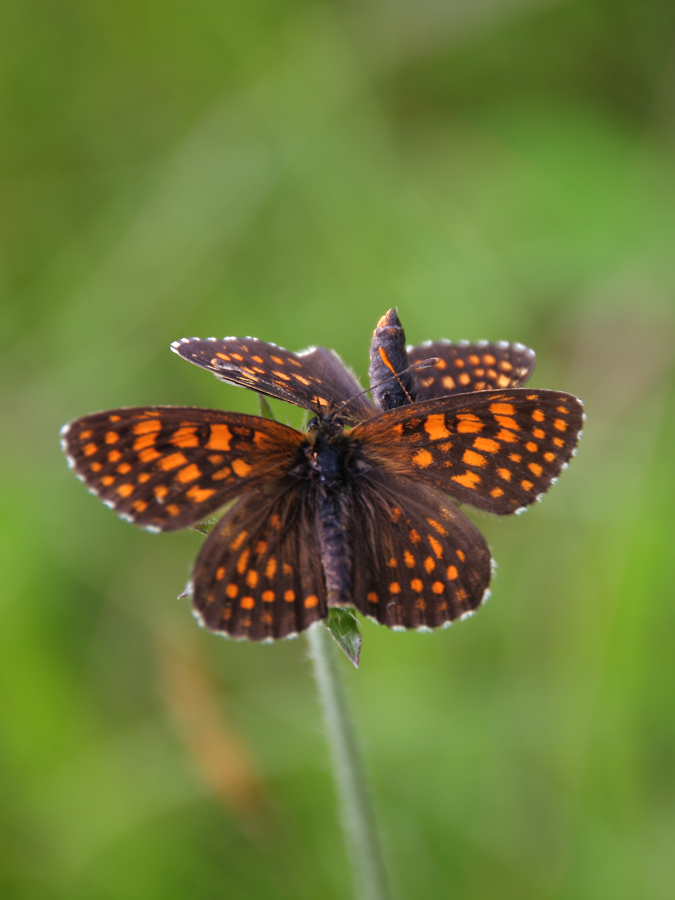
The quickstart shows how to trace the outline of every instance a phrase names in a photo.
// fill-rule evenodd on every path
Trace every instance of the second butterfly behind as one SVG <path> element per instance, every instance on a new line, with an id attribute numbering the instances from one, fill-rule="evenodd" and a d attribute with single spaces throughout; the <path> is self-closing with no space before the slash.
<path id="1" fill-rule="evenodd" d="M 184 339 L 171 345 L 175 353 L 224 380 L 300 406 L 316 414 L 304 433 L 262 417 L 200 408 L 164 406 L 116 409 L 79 418 L 63 428 L 63 444 L 69 463 L 87 487 L 122 517 L 156 532 L 191 526 L 235 500 L 208 537 L 196 562 L 188 590 L 200 619 L 211 629 L 237 638 L 271 640 L 296 634 L 327 615 L 328 607 L 349 605 L 391 628 L 433 629 L 472 612 L 485 599 L 491 575 L 490 553 L 483 536 L 458 508 L 458 501 L 502 516 L 519 512 L 548 489 L 575 450 L 583 418 L 580 400 L 566 393 L 521 388 L 534 369 L 535 353 L 519 344 L 435 342 L 406 349 L 404 331 L 393 309 L 378 322 L 370 349 L 371 402 L 335 352 L 317 347 L 296 354 L 253 338 Z M 434 359 L 419 371 L 409 366 Z"/>

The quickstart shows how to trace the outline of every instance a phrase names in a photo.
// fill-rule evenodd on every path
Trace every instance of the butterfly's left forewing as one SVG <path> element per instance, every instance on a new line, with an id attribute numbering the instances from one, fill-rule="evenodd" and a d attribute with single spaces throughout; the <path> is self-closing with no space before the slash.
<path id="1" fill-rule="evenodd" d="M 497 514 L 517 512 L 536 500 L 552 484 L 575 450 L 583 421 L 582 405 L 575 396 L 559 392 L 516 389 L 508 392 L 487 391 L 426 401 L 389 411 L 355 428 L 351 435 L 363 445 L 365 457 L 392 473 L 415 479 L 447 492 L 461 502 Z"/>
<path id="2" fill-rule="evenodd" d="M 173 530 L 191 525 L 209 515 L 240 494 L 285 475 L 302 455 L 302 447 L 308 442 L 305 435 L 285 425 L 256 416 L 190 407 L 140 407 L 116 409 L 83 417 L 65 426 L 62 432 L 62 444 L 71 467 L 92 492 L 122 517 L 151 530 Z"/>

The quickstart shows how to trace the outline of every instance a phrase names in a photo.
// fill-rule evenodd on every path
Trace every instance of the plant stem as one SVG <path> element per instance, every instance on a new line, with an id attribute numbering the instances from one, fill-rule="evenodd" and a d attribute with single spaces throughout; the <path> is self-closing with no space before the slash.
<path id="1" fill-rule="evenodd" d="M 348 711 L 344 687 L 337 665 L 333 643 L 322 623 L 317 623 L 308 630 L 307 636 L 331 751 L 335 783 L 341 809 L 344 834 L 354 873 L 356 896 L 365 900 L 386 900 L 390 896 L 387 876 L 362 762 L 358 749 L 352 721 Z"/>

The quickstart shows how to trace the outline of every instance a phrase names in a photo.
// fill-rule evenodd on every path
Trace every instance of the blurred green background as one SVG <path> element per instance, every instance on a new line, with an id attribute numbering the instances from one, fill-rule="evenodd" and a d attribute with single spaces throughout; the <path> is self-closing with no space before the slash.
<path id="1" fill-rule="evenodd" d="M 348 899 L 352 894 L 305 638 L 272 646 L 235 644 L 198 630 L 180 593 L 202 539 L 197 533 L 148 535 L 117 519 L 72 478 L 57 444 L 63 422 L 94 410 L 134 404 L 191 404 L 256 412 L 256 397 L 219 383 L 169 352 L 169 341 L 185 336 L 255 335 L 295 350 L 314 343 L 332 346 L 364 377 L 370 335 L 379 316 L 396 304 L 411 343 L 440 337 L 524 341 L 539 353 L 532 386 L 572 391 L 585 399 L 589 422 L 577 457 L 545 501 L 517 520 L 478 518 L 500 566 L 490 603 L 469 621 L 434 635 L 393 633 L 366 621 L 361 671 L 343 661 L 398 897 L 587 900 L 675 897 L 675 604 L 673 596 L 675 261 L 675 4 L 650 0 L 462 0 L 402 2 L 120 2 L 5 0 L 0 5 L 0 292 L 1 376 L 0 897 L 24 900 L 165 900 L 169 898 Z"/>

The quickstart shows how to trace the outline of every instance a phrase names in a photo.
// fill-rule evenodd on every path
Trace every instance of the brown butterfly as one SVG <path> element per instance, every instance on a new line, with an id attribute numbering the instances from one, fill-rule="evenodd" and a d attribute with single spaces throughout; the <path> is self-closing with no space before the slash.
<path id="1" fill-rule="evenodd" d="M 393 309 L 379 321 L 371 343 L 371 403 L 354 376 L 335 353 L 319 346 L 296 354 L 253 338 L 183 339 L 171 345 L 175 353 L 224 380 L 310 410 L 316 415 L 304 432 L 262 417 L 200 408 L 160 406 L 116 409 L 79 418 L 62 429 L 64 451 L 77 476 L 105 503 L 125 519 L 156 532 L 191 526 L 234 501 L 209 535 L 197 559 L 188 589 L 199 618 L 208 628 L 240 639 L 271 640 L 296 634 L 327 615 L 328 607 L 348 605 L 395 629 L 439 627 L 471 613 L 487 595 L 491 574 L 491 556 L 482 535 L 458 508 L 458 501 L 500 515 L 520 512 L 550 487 L 575 450 L 583 419 L 581 401 L 566 393 L 520 388 L 534 369 L 535 353 L 519 344 L 435 342 L 406 350 L 404 332 Z"/>

